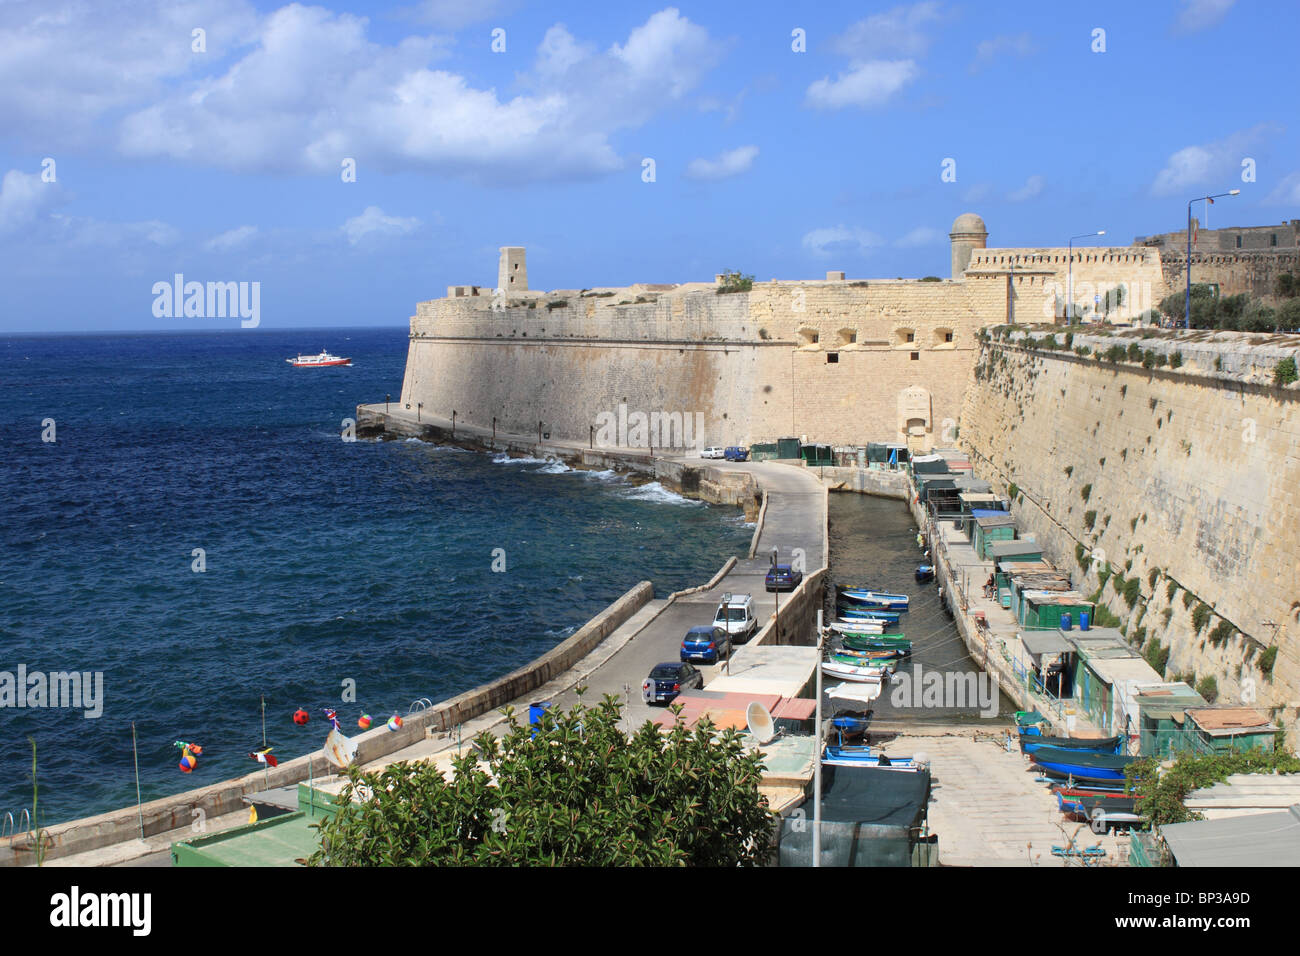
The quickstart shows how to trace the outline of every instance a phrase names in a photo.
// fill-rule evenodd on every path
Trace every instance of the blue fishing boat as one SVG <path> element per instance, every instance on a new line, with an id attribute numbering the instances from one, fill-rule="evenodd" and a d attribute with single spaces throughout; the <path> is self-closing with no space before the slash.
<path id="1" fill-rule="evenodd" d="M 1056 747 L 1043 747 L 1032 753 L 1031 759 L 1046 775 L 1060 779 L 1068 778 L 1085 783 L 1092 780 L 1121 781 L 1125 779 L 1125 768 L 1138 757 L 1120 754 L 1102 754 Z"/>
<path id="2" fill-rule="evenodd" d="M 1043 748 L 1053 748 L 1101 754 L 1118 754 L 1125 739 L 1119 736 L 1104 738 L 1076 738 L 1048 736 L 1035 732 L 1022 732 L 1019 736 L 1020 751 L 1025 754 L 1032 754 Z"/>
<path id="3" fill-rule="evenodd" d="M 866 589 L 839 587 L 839 597 L 844 601 L 857 605 L 890 609 L 905 609 L 909 603 L 910 598 L 906 595 Z"/>
<path id="4" fill-rule="evenodd" d="M 934 580 L 935 574 L 935 569 L 933 565 L 923 564 L 918 566 L 915 572 L 915 579 L 917 583 L 928 583 Z"/>
<path id="5" fill-rule="evenodd" d="M 901 617 L 902 611 L 841 605 L 838 610 L 841 618 L 849 619 L 876 620 L 897 623 Z"/>
<path id="6" fill-rule="evenodd" d="M 884 754 L 869 746 L 841 745 L 828 744 L 825 749 L 822 762 L 830 765 L 879 767 L 893 770 L 914 772 L 921 769 L 912 756 L 892 756 Z"/>

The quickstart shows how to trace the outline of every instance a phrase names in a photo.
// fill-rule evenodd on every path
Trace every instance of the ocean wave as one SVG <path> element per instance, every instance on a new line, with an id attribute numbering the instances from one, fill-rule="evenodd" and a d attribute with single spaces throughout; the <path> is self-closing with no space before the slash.
<path id="1" fill-rule="evenodd" d="M 624 495 L 630 499 L 683 506 L 702 506 L 702 502 L 687 498 L 668 489 L 659 482 L 652 482 L 629 490 Z"/>

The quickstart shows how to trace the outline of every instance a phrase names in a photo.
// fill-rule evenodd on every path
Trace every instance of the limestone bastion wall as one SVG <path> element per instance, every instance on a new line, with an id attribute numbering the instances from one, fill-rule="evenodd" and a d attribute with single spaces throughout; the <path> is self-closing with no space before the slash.
<path id="1" fill-rule="evenodd" d="M 1180 368 L 1158 368 L 1023 347 L 1023 332 L 1009 336 L 1016 345 L 992 339 L 981 349 L 962 413 L 960 437 L 984 478 L 1018 487 L 1013 510 L 1022 529 L 1036 534 L 1051 559 L 1089 593 L 1097 589 L 1103 567 L 1112 569 L 1099 598 L 1120 620 L 1129 640 L 1158 653 L 1167 647 L 1167 674 L 1216 677 L 1220 701 L 1238 700 L 1272 709 L 1295 741 L 1300 703 L 1300 388 L 1273 386 L 1271 373 L 1280 358 L 1297 355 L 1295 337 L 1206 332 L 1188 337 L 1143 338 L 1137 330 L 1119 336 L 1075 336 L 1071 345 L 1097 351 L 1135 340 L 1141 348 L 1181 359 Z M 1139 583 L 1132 607 L 1121 589 L 1131 578 Z M 1265 653 L 1274 643 L 1278 648 L 1270 674 Z"/>
<path id="2" fill-rule="evenodd" d="M 718 295 L 713 284 L 579 291 L 530 292 L 493 310 L 491 296 L 466 296 L 421 302 L 413 318 L 403 403 L 422 403 L 429 414 L 485 426 L 526 434 L 536 433 L 539 421 L 553 438 L 589 439 L 602 414 L 680 413 L 702 423 L 693 438 L 706 444 L 751 444 L 790 435 L 836 444 L 910 440 L 919 449 L 940 444 L 945 421 L 955 424 L 975 353 L 978 327 L 1005 315 L 1005 289 L 1001 284 L 872 280 L 861 283 L 838 281 L 756 283 L 750 292 Z"/>

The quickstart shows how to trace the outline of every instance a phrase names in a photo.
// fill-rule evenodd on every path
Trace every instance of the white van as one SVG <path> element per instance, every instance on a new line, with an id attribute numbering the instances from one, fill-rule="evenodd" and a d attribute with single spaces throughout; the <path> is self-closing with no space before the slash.
<path id="1" fill-rule="evenodd" d="M 722 459 L 725 455 L 725 448 L 718 446 L 711 446 L 703 449 L 700 457 L 706 459 Z"/>
<path id="2" fill-rule="evenodd" d="M 713 623 L 713 627 L 722 628 L 738 643 L 746 641 L 757 631 L 757 620 L 753 605 L 752 595 L 746 594 L 727 594 L 719 605 Z"/>

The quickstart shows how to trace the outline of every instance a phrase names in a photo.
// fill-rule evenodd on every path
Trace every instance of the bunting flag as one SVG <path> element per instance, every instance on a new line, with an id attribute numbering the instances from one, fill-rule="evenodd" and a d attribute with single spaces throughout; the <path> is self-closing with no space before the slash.
<path id="1" fill-rule="evenodd" d="M 248 756 L 258 762 L 273 768 L 278 766 L 278 759 L 270 753 L 271 748 L 266 748 L 265 750 L 248 753 Z"/>

